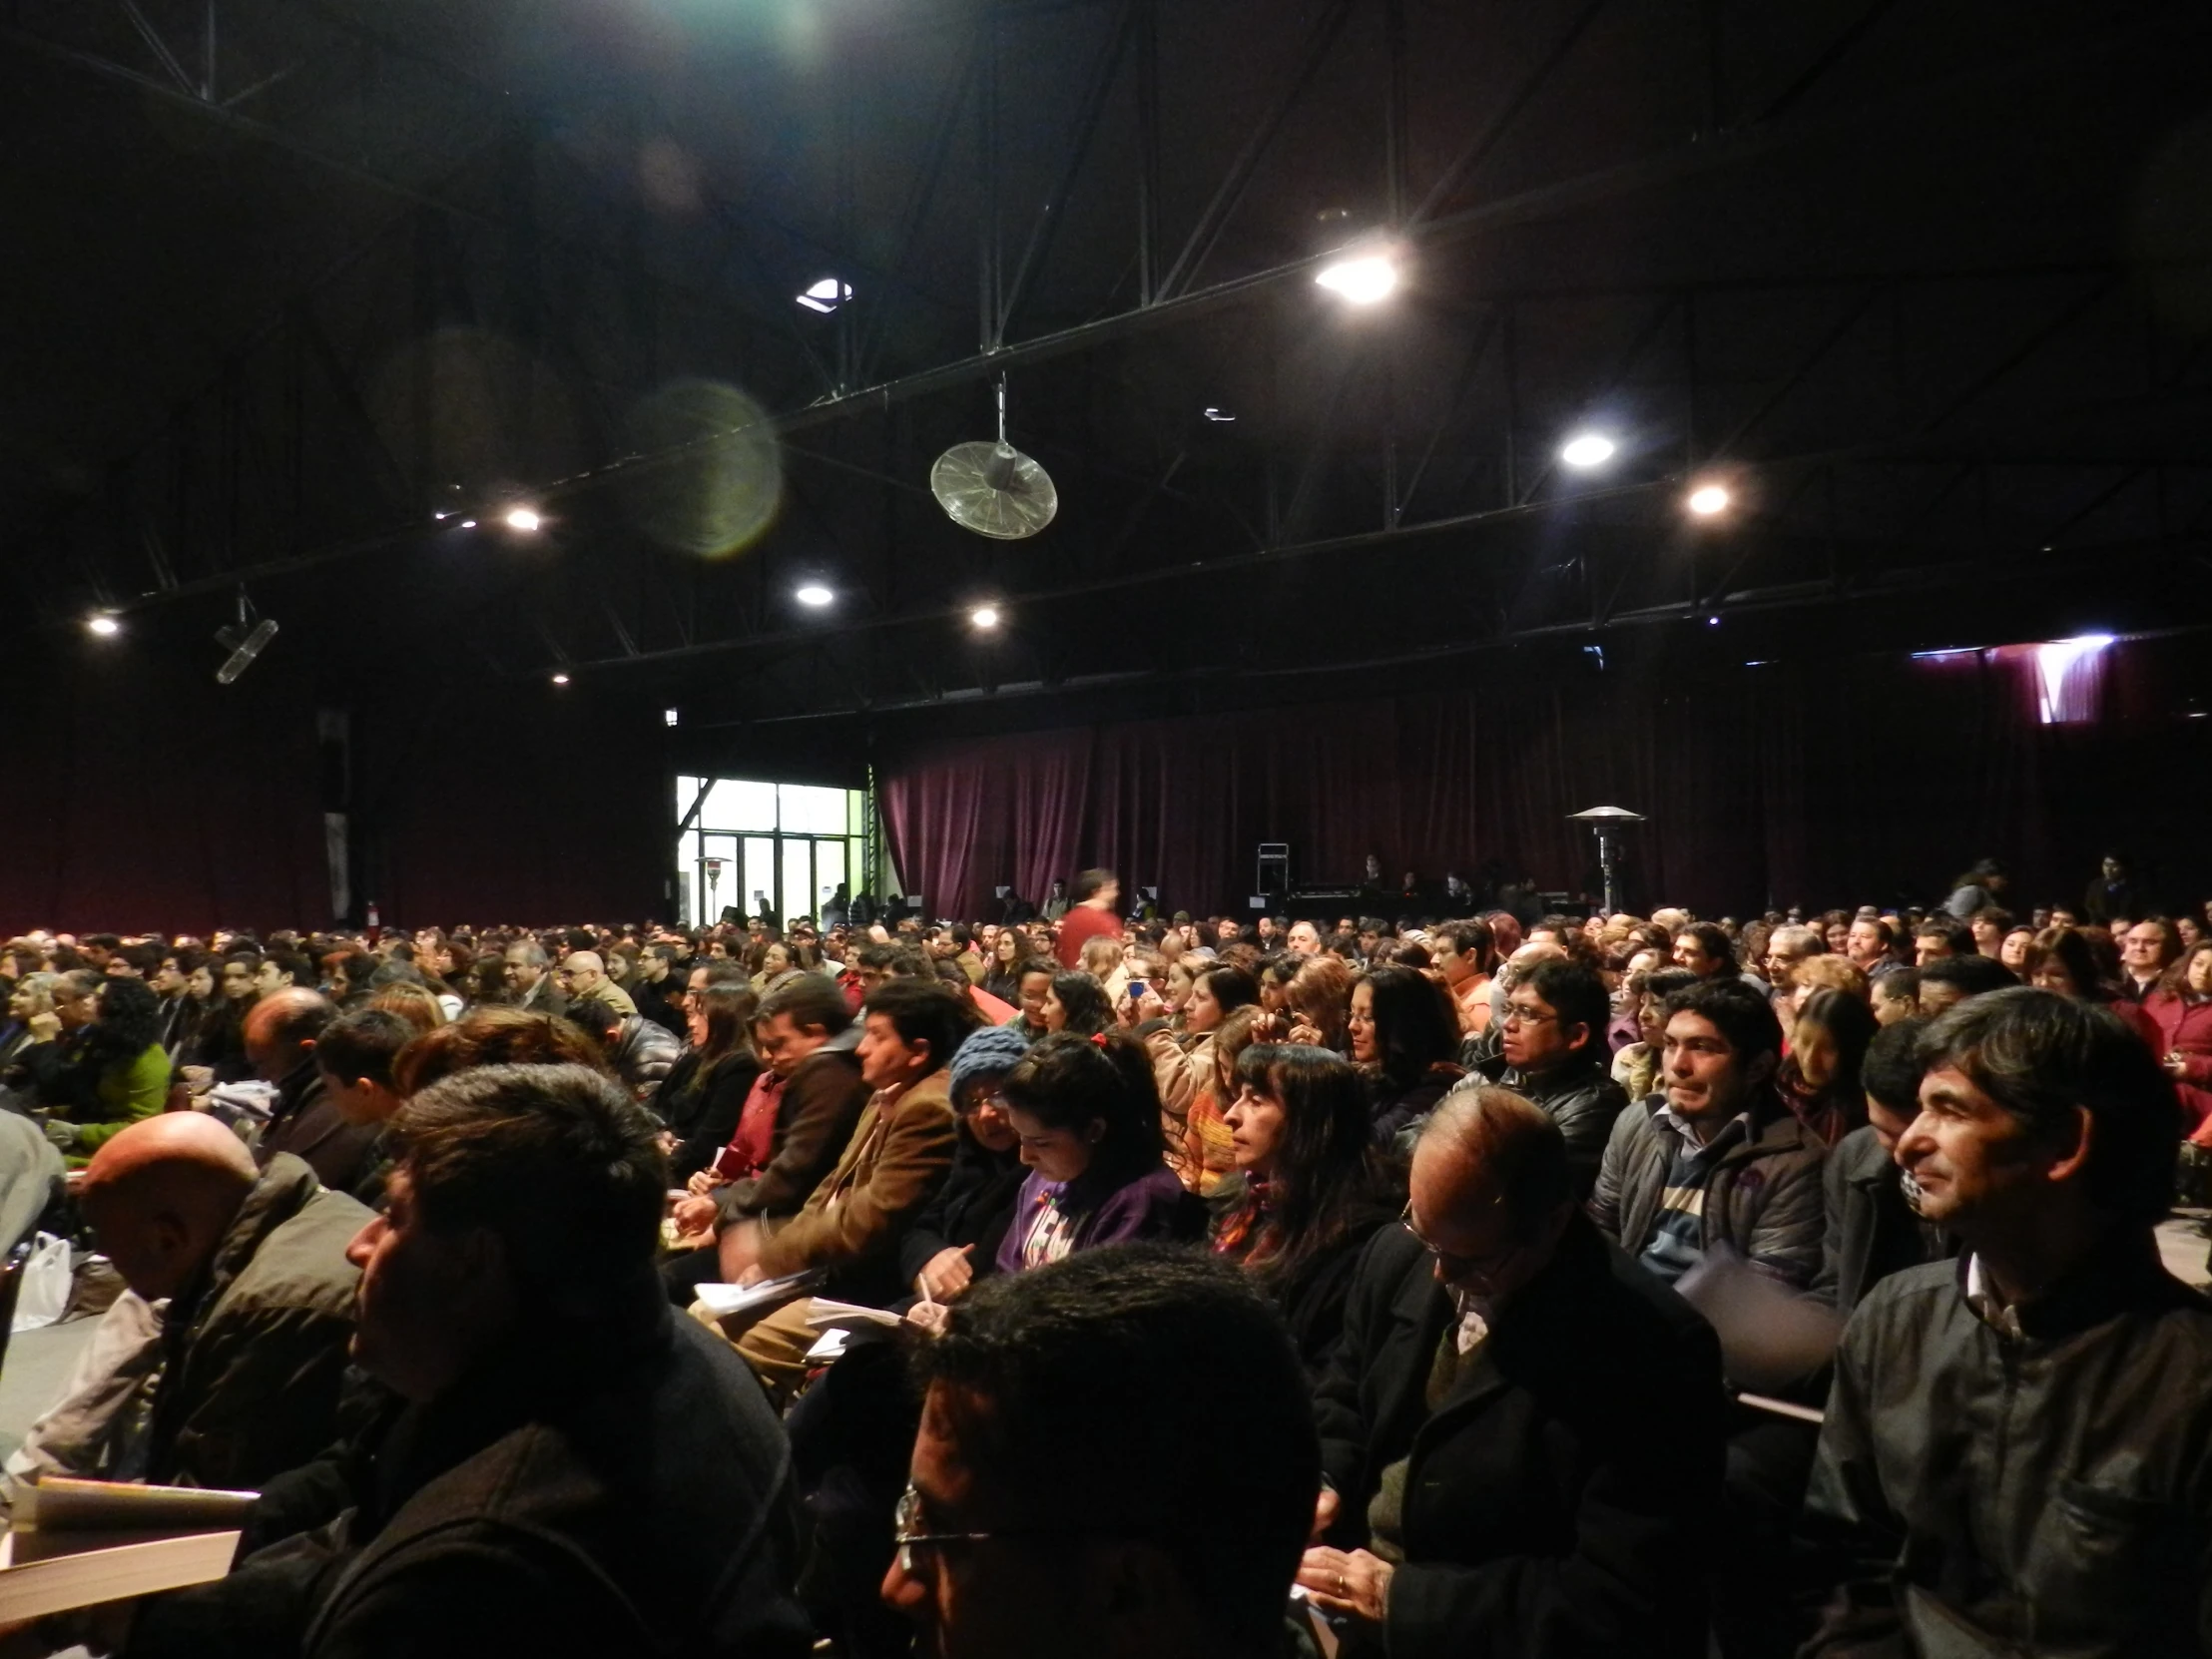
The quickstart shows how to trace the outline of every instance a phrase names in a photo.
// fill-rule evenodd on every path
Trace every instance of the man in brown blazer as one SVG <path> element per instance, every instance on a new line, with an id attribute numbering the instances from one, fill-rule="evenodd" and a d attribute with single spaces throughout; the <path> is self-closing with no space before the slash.
<path id="1" fill-rule="evenodd" d="M 804 1272 L 822 1272 L 821 1293 L 837 1300 L 882 1306 L 905 1295 L 897 1266 L 897 1242 L 943 1182 L 954 1154 L 956 1121 L 949 1095 L 947 1066 L 977 1018 L 961 999 L 935 980 L 893 979 L 876 986 L 863 1005 L 863 1031 L 858 1048 L 862 1077 L 873 1091 L 834 1169 L 819 1184 L 797 1216 L 762 1243 L 757 1260 L 737 1281 L 747 1285 Z M 721 1324 L 778 1401 L 786 1399 L 805 1376 L 805 1355 L 818 1336 L 806 1324 L 811 1299 L 802 1296 L 761 1317 L 755 1310 Z"/>

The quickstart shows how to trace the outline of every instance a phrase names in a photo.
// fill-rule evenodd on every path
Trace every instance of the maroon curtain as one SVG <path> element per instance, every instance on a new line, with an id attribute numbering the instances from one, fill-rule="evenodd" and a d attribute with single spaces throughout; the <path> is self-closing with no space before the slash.
<path id="1" fill-rule="evenodd" d="M 1648 815 L 1628 835 L 1628 901 L 1643 907 L 1667 899 L 1713 913 L 1936 896 L 1974 858 L 1994 854 L 2016 865 L 2020 901 L 2077 896 L 2104 843 L 2124 843 L 2155 864 L 2174 901 L 2212 888 L 2199 829 L 2212 773 L 2212 720 L 2192 719 L 2206 693 L 2193 640 L 2117 645 L 2107 655 L 2096 718 L 2064 726 L 2039 723 L 2027 653 L 1998 652 L 1755 667 L 1697 683 L 1598 676 L 1531 683 L 1500 677 L 1443 692 L 921 745 L 877 762 L 889 846 L 904 882 L 937 915 L 988 915 L 994 885 L 1010 881 L 1035 899 L 1053 879 L 1094 863 L 1116 868 L 1126 885 L 1158 885 L 1167 907 L 1243 912 L 1259 841 L 1289 841 L 1301 883 L 1354 883 L 1370 850 L 1392 881 L 1407 867 L 1433 882 L 1448 868 L 1471 875 L 1488 860 L 1553 890 L 1595 887 L 1594 842 L 1567 815 L 1603 803 Z"/>
<path id="2" fill-rule="evenodd" d="M 344 687 L 317 684 L 317 665 L 279 642 L 233 687 L 215 686 L 213 646 L 202 660 L 135 649 L 129 635 L 109 646 L 56 647 L 17 664 L 25 686 L 4 744 L 7 789 L 0 801 L 0 939 L 22 930 L 205 932 L 217 926 L 314 927 L 331 921 L 315 709 L 350 700 Z M 444 698 L 422 690 L 395 668 L 353 714 L 354 831 L 365 865 L 354 900 L 375 899 L 387 924 L 613 921 L 669 912 L 663 884 L 672 792 L 658 711 L 597 698 L 563 699 L 537 684 Z"/>

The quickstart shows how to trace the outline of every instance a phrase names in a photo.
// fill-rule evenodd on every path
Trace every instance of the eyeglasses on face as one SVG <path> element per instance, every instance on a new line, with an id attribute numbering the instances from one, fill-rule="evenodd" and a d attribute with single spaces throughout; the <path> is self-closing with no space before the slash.
<path id="1" fill-rule="evenodd" d="M 1518 1003 L 1508 1002 L 1503 1018 L 1504 1023 L 1518 1025 L 1534 1025 L 1557 1020 L 1559 1016 L 1555 1013 L 1531 1008 Z"/>
<path id="2" fill-rule="evenodd" d="M 1459 1255 L 1443 1250 L 1420 1231 L 1414 1220 L 1411 1203 L 1409 1199 L 1399 1218 L 1400 1224 L 1422 1248 L 1435 1258 L 1447 1279 L 1456 1281 L 1493 1271 L 1513 1255 L 1518 1246 L 1509 1245 L 1502 1250 L 1480 1257 Z M 1492 1194 L 1485 1207 L 1495 1207 L 1503 1203 L 1503 1194 Z"/>
<path id="3" fill-rule="evenodd" d="M 921 1495 L 909 1481 L 894 1510 L 894 1541 L 900 1573 L 916 1577 L 919 1550 L 943 1550 L 954 1546 L 1046 1538 L 1076 1538 L 1102 1535 L 1085 1528 L 1028 1528 L 991 1531 L 960 1531 L 932 1532 L 927 1530 Z"/>

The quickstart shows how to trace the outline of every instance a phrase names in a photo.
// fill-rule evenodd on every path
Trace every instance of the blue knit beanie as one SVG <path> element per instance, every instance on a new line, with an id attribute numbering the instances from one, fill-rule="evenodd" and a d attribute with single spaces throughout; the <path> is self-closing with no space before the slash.
<path id="1" fill-rule="evenodd" d="M 957 1051 L 950 1065 L 949 1091 L 953 1102 L 958 1103 L 966 1085 L 982 1077 L 1001 1075 L 1011 1070 L 1026 1054 L 1030 1043 L 1019 1020 L 1006 1025 L 978 1029 L 968 1036 Z"/>

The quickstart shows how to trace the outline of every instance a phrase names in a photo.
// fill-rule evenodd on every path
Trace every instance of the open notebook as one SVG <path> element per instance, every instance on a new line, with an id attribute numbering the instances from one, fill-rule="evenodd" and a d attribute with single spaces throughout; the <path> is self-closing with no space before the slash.
<path id="1" fill-rule="evenodd" d="M 246 1515 L 257 1493 L 149 1486 L 48 1476 L 17 1500 L 12 1527 L 0 1544 L 0 1623 L 9 1623 L 209 1581 L 228 1573 Z"/>

